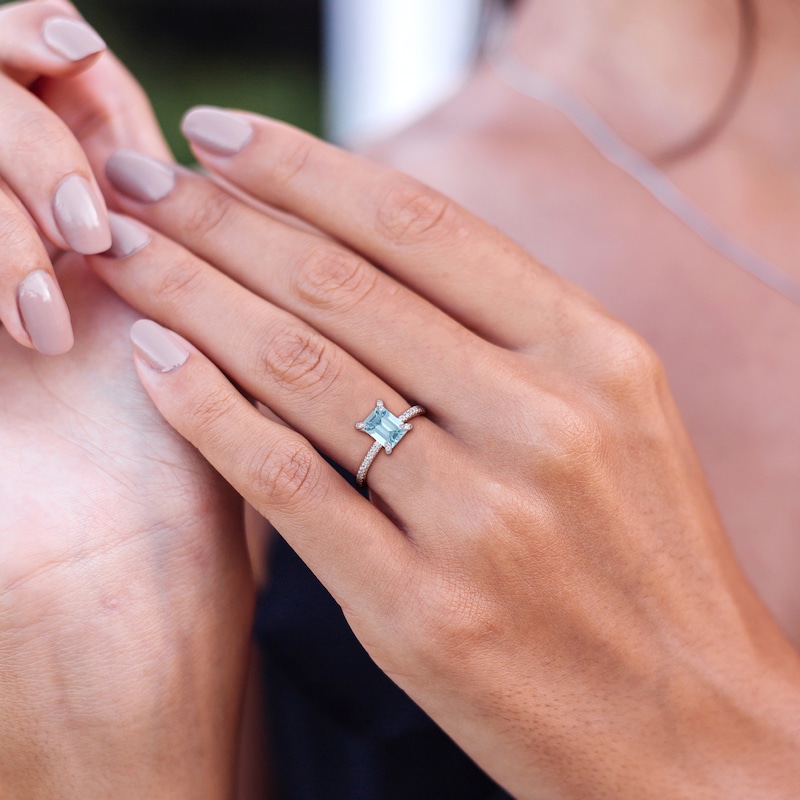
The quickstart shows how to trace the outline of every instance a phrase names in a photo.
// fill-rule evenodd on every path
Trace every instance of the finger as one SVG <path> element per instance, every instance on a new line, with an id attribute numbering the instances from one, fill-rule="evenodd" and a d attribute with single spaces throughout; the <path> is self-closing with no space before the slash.
<path id="1" fill-rule="evenodd" d="M 180 433 L 189 440 L 253 507 L 271 522 L 340 602 L 368 594 L 367 601 L 391 609 L 397 600 L 405 569 L 414 554 L 407 541 L 388 520 L 345 482 L 300 435 L 267 419 L 245 401 L 204 355 L 184 340 L 148 320 L 141 320 L 131 329 L 137 371 L 144 387 L 164 417 Z"/>
<path id="2" fill-rule="evenodd" d="M 195 154 L 205 166 L 261 200 L 292 212 L 366 256 L 472 329 L 493 341 L 509 347 L 527 345 L 552 328 L 557 318 L 553 303 L 565 292 L 563 283 L 492 228 L 437 192 L 405 176 L 339 150 L 289 126 L 249 114 L 202 108 L 188 112 L 182 128 L 192 143 Z M 535 309 L 531 309 L 531 297 L 537 300 Z"/>
<path id="3" fill-rule="evenodd" d="M 96 184 L 92 171 L 80 146 L 66 126 L 37 98 L 6 76 L 0 75 L 0 117 L 3 121 L 0 131 L 0 174 L 34 219 L 45 236 L 58 247 L 85 254 L 102 252 L 110 247 L 111 239 L 105 203 Z"/>
<path id="4" fill-rule="evenodd" d="M 33 347 L 46 355 L 57 355 L 70 351 L 74 340 L 70 316 L 47 253 L 40 238 L 25 214 L 5 191 L 0 191 L 0 321 L 16 341 L 27 347 Z"/>
<path id="5" fill-rule="evenodd" d="M 107 47 L 99 35 L 80 15 L 71 4 L 60 0 L 48 0 L 48 2 L 27 2 L 10 4 L 0 9 L 0 70 L 24 85 L 29 85 L 42 76 L 64 77 L 88 68 Z"/>
<path id="6" fill-rule="evenodd" d="M 372 372 L 407 396 L 421 396 L 433 414 L 443 417 L 455 383 L 472 372 L 476 361 L 491 357 L 495 349 L 403 285 L 337 243 L 283 224 L 238 200 L 209 180 L 130 151 L 118 151 L 109 161 L 105 171 L 118 191 L 118 204 L 211 263 L 260 296 L 299 317 L 345 349 Z M 385 357 L 395 351 L 399 357 Z"/>
<path id="7" fill-rule="evenodd" d="M 355 359 L 298 318 L 260 298 L 170 240 L 154 233 L 149 234 L 134 222 L 121 220 L 126 226 L 115 239 L 133 253 L 119 261 L 109 257 L 120 251 L 88 259 L 93 268 L 120 296 L 143 313 L 172 328 L 198 346 L 248 394 L 263 403 L 327 455 L 355 475 L 374 440 L 354 427 L 374 409 L 379 398 L 396 417 L 414 405 Z M 449 435 L 426 418 L 413 421 L 415 429 L 391 455 L 380 454 L 369 472 L 369 486 L 380 495 L 391 499 L 391 507 L 408 527 L 418 527 L 426 495 L 439 493 L 430 477 L 448 466 L 457 447 Z"/>
<path id="8" fill-rule="evenodd" d="M 105 177 L 105 164 L 112 153 L 121 148 L 131 148 L 166 161 L 173 160 L 148 98 L 142 88 L 130 73 L 112 53 L 107 53 L 92 68 L 78 75 L 65 79 L 42 79 L 37 85 L 37 92 L 41 98 L 68 126 L 86 154 L 105 197 L 113 197 L 113 192 Z"/>

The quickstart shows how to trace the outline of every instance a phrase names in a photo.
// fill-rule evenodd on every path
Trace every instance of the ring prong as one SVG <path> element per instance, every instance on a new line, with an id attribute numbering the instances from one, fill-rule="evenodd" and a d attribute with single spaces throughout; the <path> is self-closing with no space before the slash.
<path id="1" fill-rule="evenodd" d="M 405 433 L 413 429 L 413 425 L 407 420 L 425 413 L 424 409 L 420 406 L 413 406 L 408 409 L 398 418 L 388 412 L 383 401 L 379 399 L 376 403 L 376 408 L 365 420 L 355 423 L 355 428 L 360 431 L 367 432 L 375 441 L 363 460 L 356 475 L 357 486 L 366 486 L 367 471 L 382 448 L 387 455 L 391 455 L 397 443 Z M 378 409 L 382 409 L 381 413 L 377 413 Z"/>

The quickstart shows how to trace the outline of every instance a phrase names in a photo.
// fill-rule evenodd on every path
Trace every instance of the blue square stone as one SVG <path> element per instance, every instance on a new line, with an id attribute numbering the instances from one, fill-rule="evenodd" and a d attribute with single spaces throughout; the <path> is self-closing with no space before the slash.
<path id="1" fill-rule="evenodd" d="M 368 417 L 364 420 L 362 429 L 385 448 L 392 449 L 408 431 L 403 422 L 381 405 L 377 405 Z"/>

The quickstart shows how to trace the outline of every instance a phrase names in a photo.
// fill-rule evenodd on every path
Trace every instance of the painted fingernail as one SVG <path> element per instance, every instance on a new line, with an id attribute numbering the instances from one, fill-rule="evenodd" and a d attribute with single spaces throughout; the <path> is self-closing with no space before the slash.
<path id="1" fill-rule="evenodd" d="M 79 61 L 91 55 L 101 52 L 106 49 L 106 44 L 93 28 L 83 21 L 64 17 L 52 17 L 45 22 L 42 29 L 42 35 L 45 42 L 54 52 L 70 61 Z"/>
<path id="2" fill-rule="evenodd" d="M 112 237 L 112 245 L 104 255 L 118 259 L 122 259 L 132 255 L 142 249 L 152 240 L 149 232 L 132 220 L 109 211 L 109 221 Z"/>
<path id="3" fill-rule="evenodd" d="M 143 319 L 136 322 L 132 327 L 130 333 L 131 340 L 137 351 L 148 364 L 152 368 L 158 372 L 165 373 L 175 370 L 184 364 L 190 355 L 190 351 L 177 336 L 165 328 L 150 320 Z"/>
<path id="4" fill-rule="evenodd" d="M 184 116 L 181 126 L 183 134 L 192 142 L 217 155 L 233 155 L 241 151 L 253 137 L 254 130 L 251 124 L 240 116 L 219 108 L 203 106 L 192 109 Z"/>
<path id="5" fill-rule="evenodd" d="M 52 276 L 44 270 L 38 270 L 28 275 L 21 284 L 18 293 L 18 308 L 24 325 L 36 349 L 44 355 L 58 355 L 68 352 L 74 344 L 74 338 L 69 311 L 60 288 Z"/>
<path id="6" fill-rule="evenodd" d="M 95 254 L 105 252 L 111 245 L 111 235 L 108 223 L 106 206 L 98 191 L 84 178 L 78 175 L 73 175 L 62 180 L 55 192 L 53 203 L 53 210 L 57 224 L 69 247 L 80 254 Z"/>
<path id="7" fill-rule="evenodd" d="M 106 176 L 117 191 L 139 202 L 150 203 L 164 199 L 175 187 L 177 175 L 174 168 L 140 153 L 129 150 L 119 150 L 111 156 L 106 165 Z"/>

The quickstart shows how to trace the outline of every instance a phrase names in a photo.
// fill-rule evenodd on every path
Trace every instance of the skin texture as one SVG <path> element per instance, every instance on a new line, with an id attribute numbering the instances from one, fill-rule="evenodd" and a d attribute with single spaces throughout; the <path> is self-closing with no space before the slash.
<path id="1" fill-rule="evenodd" d="M 311 224 L 345 243 L 336 249 L 321 235 L 306 238 L 243 210 L 195 177 L 194 204 L 138 206 L 113 193 L 103 180 L 103 160 L 120 145 L 160 156 L 145 102 L 113 60 L 103 69 L 40 87 L 41 96 L 71 125 L 113 203 L 158 227 L 235 279 L 231 282 L 157 234 L 147 247 L 126 261 L 92 260 L 96 271 L 144 312 L 173 325 L 297 429 L 296 434 L 257 417 L 196 349 L 181 369 L 161 376 L 137 359 L 142 380 L 163 413 L 278 525 L 338 598 L 371 654 L 486 768 L 520 797 L 786 797 L 796 785 L 797 665 L 794 653 L 740 576 L 653 351 L 578 290 L 551 275 L 511 243 L 454 206 L 394 173 L 376 172 L 292 132 L 251 118 L 270 147 L 242 155 L 243 172 L 198 150 L 207 166 Z M 32 431 L 3 466 L 2 483 L 18 501 L 3 522 L 3 541 L 14 543 L 5 560 L 2 694 L 11 733 L 0 740 L 4 797 L 86 796 L 96 790 L 98 765 L 117 796 L 199 796 L 198 778 L 213 797 L 230 792 L 231 746 L 241 675 L 237 653 L 245 634 L 249 594 L 236 558 L 212 532 L 202 535 L 185 478 L 204 474 L 193 450 L 177 448 L 132 383 L 110 401 L 74 379 L 87 373 L 87 360 L 62 362 L 76 370 L 48 373 L 47 389 L 70 404 L 30 404 L 42 374 L 40 362 L 23 360 L 4 386 L 3 425 L 11 438 L 34 419 Z M 420 399 L 431 411 L 390 458 L 381 455 L 369 473 L 376 505 L 365 504 L 325 470 L 302 436 L 355 470 L 369 441 L 350 427 L 380 396 L 394 409 Z M 63 276 L 75 275 L 100 315 L 78 338 L 91 343 L 91 372 L 101 363 L 116 376 L 131 368 L 109 345 L 133 317 L 70 261 Z M 98 598 L 86 591 L 86 561 L 74 561 L 75 538 L 89 542 L 89 585 L 106 589 L 112 611 L 121 584 L 145 588 L 127 621 L 148 622 L 147 634 L 131 640 L 129 624 L 108 627 L 110 643 L 86 635 L 97 618 Z M 92 486 L 90 516 L 113 506 L 118 529 L 85 531 L 86 508 L 78 508 L 79 526 L 34 505 L 42 490 L 30 480 L 33 465 L 73 500 Z M 149 559 L 182 493 L 190 501 L 185 525 L 171 541 L 208 543 L 213 556 L 194 574 L 179 558 Z M 172 716 L 153 700 L 155 686 L 177 686 L 188 662 L 198 670 Z M 195 624 L 188 643 L 178 615 L 153 613 L 164 587 Z M 212 479 L 200 492 L 225 520 L 232 519 L 223 488 Z M 77 450 L 45 449 L 55 423 L 70 436 L 81 429 Z M 154 652 L 160 674 L 108 669 L 140 658 Z M 161 460 L 176 466 L 180 490 L 152 469 Z M 55 536 L 34 548 L 40 524 L 71 545 L 66 559 Z M 46 586 L 19 579 L 55 562 Z M 162 443 L 142 457 L 142 428 Z M 158 753 L 182 754 L 166 775 Z M 125 696 L 130 730 L 120 728 L 120 697 Z M 212 703 L 199 724 L 184 712 Z M 403 285 L 444 309 L 444 314 L 404 292 Z M 136 430 L 136 441 L 111 440 L 116 431 Z M 111 422 L 84 433 L 86 418 Z M 221 603 L 206 603 L 210 578 Z M 122 462 L 137 468 L 108 481 Z M 134 584 L 128 578 L 140 564 L 148 568 Z M 97 686 L 86 715 L 86 685 Z M 135 503 L 117 506 L 124 487 Z M 408 315 L 383 313 L 403 302 Z M 371 261 L 397 282 L 374 272 Z"/>
<path id="2" fill-rule="evenodd" d="M 127 332 L 137 315 L 99 283 L 77 256 L 58 262 L 59 277 L 76 314 L 79 342 L 68 356 L 48 360 L 2 336 L 0 346 L 4 378 L 0 387 L 0 437 L 4 444 L 0 532 L 0 793 L 5 798 L 57 798 L 89 796 L 230 797 L 241 691 L 247 658 L 252 595 L 249 565 L 239 523 L 240 504 L 195 452 L 162 423 L 139 386 L 131 364 Z"/>
<path id="3" fill-rule="evenodd" d="M 397 173 L 362 162 L 291 128 L 242 114 L 255 133 L 239 154 L 220 156 L 196 146 L 202 164 L 254 198 L 301 217 L 340 245 L 284 225 L 197 176 L 180 173 L 173 191 L 155 203 L 117 196 L 119 205 L 165 233 L 123 261 L 94 257 L 89 262 L 118 294 L 196 344 L 184 364 L 166 373 L 137 356 L 138 374 L 159 409 L 291 543 L 336 597 L 371 656 L 501 783 L 518 797 L 787 797 L 797 781 L 800 688 L 797 656 L 749 588 L 735 563 L 657 359 L 644 342 L 577 289 L 548 272 L 512 243 L 444 197 Z M 310 445 L 355 472 L 367 446 L 346 421 L 368 411 L 378 396 L 397 411 L 422 398 L 430 412 L 391 456 L 379 456 L 369 474 L 373 505 L 348 488 Z M 203 354 L 293 428 L 266 420 L 249 405 Z M 396 341 L 403 341 L 403 358 L 384 357 Z M 744 747 L 751 757 L 734 768 Z"/>
<path id="4" fill-rule="evenodd" d="M 800 585 L 796 579 L 800 550 L 800 502 L 796 477 L 800 472 L 800 438 L 795 399 L 800 391 L 800 314 L 796 305 L 756 281 L 698 240 L 690 230 L 604 159 L 560 114 L 506 87 L 488 67 L 480 67 L 458 97 L 407 132 L 370 150 L 370 156 L 424 180 L 498 227 L 557 273 L 586 289 L 655 348 L 718 504 L 728 537 L 747 576 L 796 648 L 800 646 Z M 536 0 L 522 5 L 512 41 L 521 59 L 583 97 L 628 142 L 653 158 L 691 136 L 718 101 L 733 68 L 737 35 L 735 2 L 682 3 L 658 0 L 645 3 Z M 796 3 L 756 2 L 759 18 L 757 59 L 753 75 L 728 125 L 709 145 L 664 168 L 682 191 L 725 230 L 799 280 L 797 265 L 800 182 L 796 145 L 800 132 L 796 103 L 800 25 Z"/>
<path id="5" fill-rule="evenodd" d="M 56 267 L 8 186 L 17 216 L 0 215 L 5 222 L 0 293 L 0 319 L 0 438 L 2 442 L 0 522 L 0 794 L 4 798 L 158 797 L 230 798 L 234 793 L 237 735 L 248 656 L 253 597 L 251 573 L 242 531 L 240 500 L 208 465 L 160 419 L 140 387 L 132 367 L 128 331 L 139 315 L 94 278 L 79 255 L 56 258 Z M 35 213 L 49 209 L 46 190 L 75 168 L 75 152 L 82 170 L 99 175 L 109 154 L 122 145 L 170 157 L 140 87 L 108 52 L 90 65 L 55 65 L 32 32 L 44 13 L 76 14 L 69 4 L 49 1 L 1 7 L 0 14 L 0 59 L 3 102 L 22 116 L 4 113 L 1 171 L 11 181 L 9 169 L 28 170 L 26 206 L 51 242 L 60 243 L 48 224 Z M 57 277 L 73 315 L 77 345 L 55 360 L 35 352 L 16 321 L 14 270 L 37 268 Z M 24 87 L 40 74 L 53 75 L 36 81 L 37 98 L 10 90 L 11 77 Z M 29 129 L 11 122 L 27 118 Z"/>

